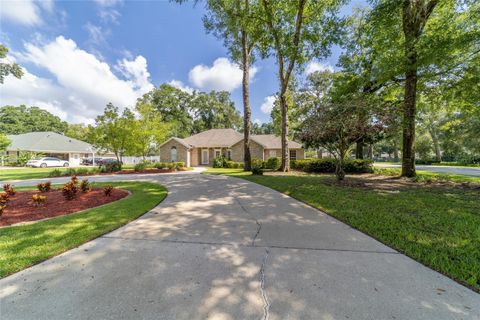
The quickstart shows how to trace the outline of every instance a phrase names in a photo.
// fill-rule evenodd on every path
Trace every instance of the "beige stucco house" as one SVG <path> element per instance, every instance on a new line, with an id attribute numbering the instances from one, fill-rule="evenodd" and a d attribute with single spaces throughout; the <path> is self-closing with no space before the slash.
<path id="1" fill-rule="evenodd" d="M 244 152 L 243 134 L 231 129 L 212 129 L 191 136 L 183 139 L 172 137 L 160 146 L 160 162 L 185 162 L 187 166 L 211 166 L 215 157 L 222 155 L 235 162 L 243 162 Z M 273 135 L 252 135 L 250 145 L 252 159 L 266 160 L 272 157 L 281 157 L 281 141 L 280 137 Z M 294 141 L 289 141 L 290 159 L 304 159 L 304 150 L 301 144 Z"/>

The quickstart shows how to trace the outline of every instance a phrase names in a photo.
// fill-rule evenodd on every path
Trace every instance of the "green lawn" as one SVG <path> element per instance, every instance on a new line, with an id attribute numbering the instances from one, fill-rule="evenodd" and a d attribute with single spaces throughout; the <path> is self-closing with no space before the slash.
<path id="1" fill-rule="evenodd" d="M 17 180 L 34 179 L 47 178 L 52 170 L 57 169 L 63 171 L 67 169 L 63 168 L 19 168 L 17 169 L 0 169 L 0 181 Z"/>
<path id="2" fill-rule="evenodd" d="M 480 184 L 480 176 L 476 176 L 457 174 L 443 173 L 421 170 L 417 170 L 417 176 L 413 179 L 418 182 L 451 182 L 462 183 L 467 182 Z M 399 176 L 401 172 L 401 168 L 384 168 L 374 167 L 375 173 L 384 175 L 395 176 Z"/>
<path id="3" fill-rule="evenodd" d="M 338 185 L 332 175 L 277 175 L 253 176 L 238 169 L 211 169 L 206 173 L 231 175 L 261 184 L 289 195 L 313 206 L 364 232 L 426 265 L 480 292 L 480 190 L 442 187 L 420 184 L 416 186 L 400 186 L 394 189 L 359 186 L 351 184 Z M 349 181 L 358 182 L 359 177 L 347 177 Z"/>
<path id="4" fill-rule="evenodd" d="M 88 210 L 80 213 L 76 213 L 43 221 L 28 225 L 0 228 L 0 278 L 16 272 L 73 248 L 113 230 L 135 219 L 154 207 L 166 197 L 168 191 L 163 186 L 153 183 L 137 182 L 110 183 L 116 187 L 128 189 L 132 194 L 128 197 L 101 207 Z M 101 187 L 102 183 L 94 183 L 94 185 Z"/>

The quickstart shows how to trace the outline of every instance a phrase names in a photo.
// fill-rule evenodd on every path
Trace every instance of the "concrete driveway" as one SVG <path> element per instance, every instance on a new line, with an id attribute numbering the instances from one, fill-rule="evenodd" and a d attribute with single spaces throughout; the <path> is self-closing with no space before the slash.
<path id="1" fill-rule="evenodd" d="M 442 173 L 455 174 L 467 175 L 474 176 L 480 176 L 480 168 L 468 167 L 453 167 L 445 166 L 425 165 L 416 165 L 416 170 L 422 170 Z M 397 164 L 388 164 L 376 163 L 374 164 L 376 167 L 391 168 L 401 168 L 401 165 Z"/>
<path id="2" fill-rule="evenodd" d="M 124 227 L 45 262 L 0 280 L 0 319 L 273 319 L 476 319 L 480 319 L 480 295 L 433 271 L 371 238 L 322 213 L 271 189 L 236 178 L 183 173 L 155 176 L 147 175 L 130 178 L 155 181 L 167 186 L 170 195 L 158 207 Z M 127 179 L 123 177 L 102 177 L 97 180 Z"/>

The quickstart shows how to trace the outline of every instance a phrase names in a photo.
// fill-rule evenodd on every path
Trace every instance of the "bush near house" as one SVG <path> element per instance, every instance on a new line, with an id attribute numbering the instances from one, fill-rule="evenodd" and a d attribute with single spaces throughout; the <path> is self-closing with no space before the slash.
<path id="1" fill-rule="evenodd" d="M 322 158 L 320 159 L 291 160 L 290 164 L 292 169 L 312 173 L 335 173 L 336 161 L 334 158 Z M 373 173 L 373 160 L 366 160 L 357 159 L 353 160 L 346 160 L 344 164 L 344 169 L 346 173 Z"/>
<path id="2" fill-rule="evenodd" d="M 270 157 L 264 164 L 264 166 L 266 169 L 277 170 L 279 169 L 281 165 L 281 161 L 280 158 L 274 157 Z"/>

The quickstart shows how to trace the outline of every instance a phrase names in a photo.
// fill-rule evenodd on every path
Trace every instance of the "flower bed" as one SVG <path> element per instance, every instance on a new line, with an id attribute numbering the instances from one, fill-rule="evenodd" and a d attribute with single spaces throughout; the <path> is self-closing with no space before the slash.
<path id="1" fill-rule="evenodd" d="M 110 196 L 105 196 L 103 188 L 93 188 L 90 192 L 86 193 L 78 191 L 74 199 L 68 201 L 62 194 L 62 190 L 53 190 L 48 192 L 30 191 L 18 191 L 15 196 L 10 197 L 8 204 L 0 218 L 0 226 L 6 226 L 17 223 L 29 221 L 34 221 L 42 219 L 64 215 L 91 208 L 116 201 L 125 197 L 129 194 L 126 190 L 113 188 Z M 45 201 L 38 203 L 34 203 L 34 195 L 46 196 Z"/>

